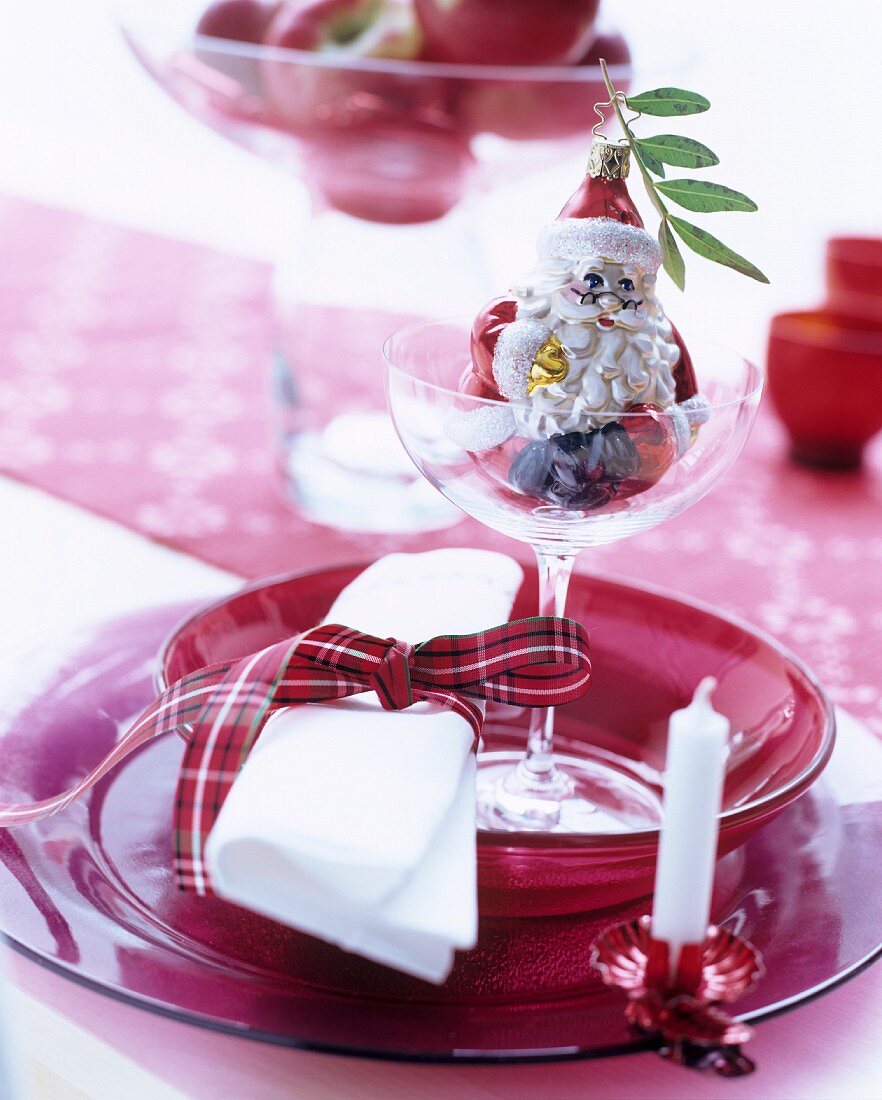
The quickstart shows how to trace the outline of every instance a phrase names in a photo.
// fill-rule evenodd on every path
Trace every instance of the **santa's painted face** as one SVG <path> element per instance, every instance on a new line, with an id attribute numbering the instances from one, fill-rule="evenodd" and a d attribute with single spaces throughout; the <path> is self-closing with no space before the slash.
<path id="1" fill-rule="evenodd" d="M 517 318 L 541 322 L 557 337 L 566 358 L 567 372 L 561 379 L 534 386 L 529 393 L 529 409 L 516 414 L 521 433 L 535 439 L 573 431 L 587 431 L 601 426 L 636 403 L 649 403 L 665 409 L 673 403 L 675 392 L 672 369 L 680 353 L 655 293 L 655 273 L 643 273 L 635 266 L 590 257 L 576 261 L 555 258 L 540 260 L 526 283 L 514 288 L 518 306 Z"/>
<path id="2" fill-rule="evenodd" d="M 631 330 L 639 329 L 645 320 L 643 276 L 636 267 L 590 257 L 572 266 L 572 279 L 552 295 L 552 307 L 561 319 L 574 323 L 594 323 L 603 328 L 622 327 Z"/>

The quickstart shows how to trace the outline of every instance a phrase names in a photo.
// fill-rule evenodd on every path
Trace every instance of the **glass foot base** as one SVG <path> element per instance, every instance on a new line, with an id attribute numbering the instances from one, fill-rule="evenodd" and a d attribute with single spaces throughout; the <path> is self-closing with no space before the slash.
<path id="1" fill-rule="evenodd" d="M 341 413 L 320 432 L 304 432 L 283 441 L 283 472 L 289 493 L 309 520 L 343 530 L 383 533 L 407 533 L 443 529 L 461 521 L 464 515 L 417 473 L 399 441 L 387 416 L 381 413 Z"/>
<path id="2" fill-rule="evenodd" d="M 500 751 L 481 754 L 478 759 L 477 796 L 477 827 L 492 831 L 543 831 L 561 833 L 622 833 L 654 828 L 661 823 L 662 807 L 657 790 L 601 761 L 565 755 L 555 755 L 555 767 L 550 783 L 546 784 L 522 767 L 523 752 Z"/>

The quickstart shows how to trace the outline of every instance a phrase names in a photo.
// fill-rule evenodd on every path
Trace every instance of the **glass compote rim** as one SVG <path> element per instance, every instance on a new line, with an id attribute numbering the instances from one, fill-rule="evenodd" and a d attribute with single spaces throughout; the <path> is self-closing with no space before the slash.
<path id="1" fill-rule="evenodd" d="M 271 60 L 320 68 L 389 73 L 413 77 L 451 77 L 462 80 L 467 79 L 585 84 L 603 82 L 600 65 L 544 66 L 473 64 L 449 62 L 368 57 L 342 52 L 309 51 L 263 44 L 238 42 L 193 32 L 192 39 L 194 46 L 207 51 L 263 60 Z M 615 81 L 631 77 L 633 64 L 608 65 L 609 76 Z M 124 29 L 127 22 L 121 11 L 117 16 Z"/>
<path id="2" fill-rule="evenodd" d="M 195 47 L 220 54 L 264 60 L 269 59 L 321 68 L 390 73 L 413 77 L 444 76 L 466 79 L 470 78 L 512 81 L 563 82 L 578 84 L 603 82 L 600 65 L 493 65 L 360 56 L 336 51 L 313 51 L 245 42 L 197 33 L 191 29 L 186 38 Z M 138 14 L 143 18 L 143 6 L 130 0 L 115 0 L 114 15 L 117 23 L 124 33 L 137 31 L 139 24 Z M 635 64 L 619 62 L 608 66 L 609 75 L 614 81 L 631 77 Z"/>
<path id="3" fill-rule="evenodd" d="M 398 330 L 387 337 L 382 346 L 382 355 L 388 369 L 403 377 L 444 396 L 463 400 L 471 404 L 508 409 L 522 409 L 529 410 L 533 407 L 526 401 L 509 401 L 472 395 L 424 379 L 396 363 L 391 355 L 392 341 L 410 336 L 422 329 L 436 326 L 465 325 L 471 327 L 472 319 L 460 316 L 427 321 L 419 321 Z M 711 413 L 747 403 L 761 396 L 765 382 L 764 372 L 753 362 L 731 349 L 711 339 L 705 339 L 699 334 L 695 341 L 735 357 L 753 372 L 755 381 L 750 389 L 736 397 L 708 404 L 707 409 Z M 643 418 L 644 412 L 625 412 L 610 413 L 610 419 Z M 658 410 L 658 416 L 674 416 L 672 410 Z"/>

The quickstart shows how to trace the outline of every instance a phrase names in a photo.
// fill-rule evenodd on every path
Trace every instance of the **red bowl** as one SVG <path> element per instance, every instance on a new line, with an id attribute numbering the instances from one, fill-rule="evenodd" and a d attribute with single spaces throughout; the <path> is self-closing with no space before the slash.
<path id="1" fill-rule="evenodd" d="M 767 349 L 767 375 L 769 392 L 774 405 L 791 438 L 793 457 L 811 464 L 832 467 L 853 468 L 860 464 L 865 445 L 882 427 L 882 321 L 842 314 L 828 308 L 779 314 L 772 318 Z"/>
<path id="2" fill-rule="evenodd" d="M 835 739 L 832 707 L 810 671 L 775 642 L 742 623 L 663 591 L 578 574 L 573 581 L 567 612 L 590 626 L 594 682 L 585 699 L 559 709 L 556 725 L 562 750 L 582 751 L 618 769 L 626 777 L 659 793 L 669 714 L 687 703 L 698 681 L 710 674 L 719 680 L 714 702 L 737 732 L 727 770 L 718 855 L 732 851 L 807 789 L 827 763 Z M 564 914 L 616 905 L 651 893 L 659 830 L 654 828 L 619 834 L 548 834 L 478 831 L 479 900 L 483 914 L 514 915 Z M 160 651 L 157 677 L 160 687 L 208 664 L 253 652 L 321 621 L 339 591 L 365 567 L 355 566 L 287 576 L 260 582 L 192 615 L 173 632 Z M 506 708 L 484 728 L 487 750 L 525 744 L 526 714 Z M 531 569 L 518 596 L 512 617 L 532 615 L 537 604 L 537 574 Z"/>
<path id="3" fill-rule="evenodd" d="M 844 314 L 872 318 L 882 321 L 882 237 L 837 237 L 829 240 L 826 247 L 826 275 L 828 294 L 828 303 L 832 309 Z"/>

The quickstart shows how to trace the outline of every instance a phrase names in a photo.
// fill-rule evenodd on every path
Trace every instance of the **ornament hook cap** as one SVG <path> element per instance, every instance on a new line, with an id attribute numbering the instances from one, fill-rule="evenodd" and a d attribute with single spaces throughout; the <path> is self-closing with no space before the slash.
<path id="1" fill-rule="evenodd" d="M 617 179 L 626 179 L 630 169 L 630 149 L 627 143 L 615 142 L 601 136 L 596 136 L 592 144 L 589 156 L 587 171 L 592 178 Z"/>

